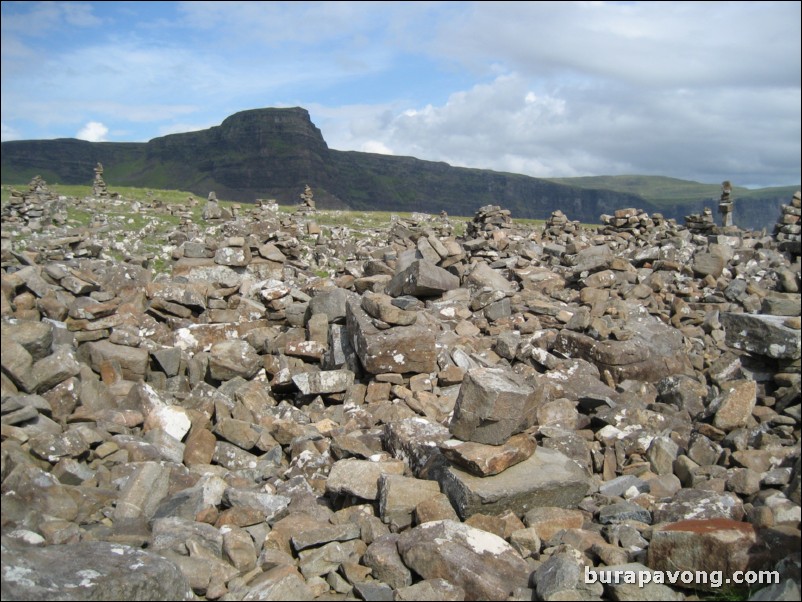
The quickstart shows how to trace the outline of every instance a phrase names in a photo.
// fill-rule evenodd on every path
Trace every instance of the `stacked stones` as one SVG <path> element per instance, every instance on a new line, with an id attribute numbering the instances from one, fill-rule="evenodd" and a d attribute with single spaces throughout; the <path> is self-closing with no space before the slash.
<path id="1" fill-rule="evenodd" d="M 585 473 L 572 462 L 565 462 L 565 457 L 551 450 L 536 450 L 536 441 L 530 429 L 537 421 L 536 413 L 540 400 L 534 387 L 516 374 L 497 368 L 476 368 L 465 373 L 449 427 L 452 438 L 440 444 L 440 450 L 453 466 L 428 470 L 429 477 L 435 475 L 462 519 L 481 513 L 495 515 L 510 513 L 520 517 L 536 506 L 575 507 L 588 492 Z M 503 343 L 517 346 L 519 337 L 506 337 Z"/>
<path id="2" fill-rule="evenodd" d="M 718 209 L 722 216 L 722 228 L 728 228 L 733 226 L 732 216 L 733 208 L 733 201 L 731 197 L 732 191 L 732 187 L 729 181 L 724 181 L 722 184 L 722 191 Z"/>
<path id="3" fill-rule="evenodd" d="M 473 219 L 467 226 L 466 234 L 469 236 L 485 236 L 493 230 L 512 227 L 511 212 L 496 205 L 488 205 L 480 208 L 476 213 Z"/>
<path id="4" fill-rule="evenodd" d="M 544 235 L 548 236 L 555 239 L 565 239 L 574 235 L 579 230 L 579 223 L 571 220 L 560 210 L 555 210 L 546 221 Z"/>
<path id="5" fill-rule="evenodd" d="M 208 195 L 206 204 L 203 209 L 202 214 L 203 221 L 214 223 L 218 223 L 232 218 L 231 212 L 227 208 L 221 207 L 214 191 L 210 191 Z"/>
<path id="6" fill-rule="evenodd" d="M 800 493 L 800 383 L 799 264 L 778 250 L 770 236 L 698 236 L 684 229 L 628 238 L 579 228 L 571 240 L 543 241 L 537 231 L 508 227 L 461 239 L 405 224 L 326 240 L 304 234 L 291 219 L 239 217 L 201 229 L 182 229 L 167 238 L 175 245 L 172 275 L 155 277 L 142 265 L 73 257 L 45 262 L 40 254 L 11 253 L 2 273 L 2 480 L 4 597 L 30 597 L 52 587 L 98 596 L 221 599 L 587 599 L 637 597 L 682 599 L 696 592 L 662 585 L 644 593 L 634 585 L 586 583 L 583 569 L 781 570 L 784 583 L 763 596 L 798 596 Z"/>
<path id="7" fill-rule="evenodd" d="M 782 206 L 782 214 L 775 228 L 774 234 L 781 250 L 791 253 L 792 255 L 799 256 L 802 248 L 802 226 L 800 223 L 800 215 L 802 215 L 802 193 L 795 191 L 791 204 Z"/>
<path id="8" fill-rule="evenodd" d="M 66 220 L 66 212 L 65 203 L 56 194 L 49 190 L 45 181 L 39 176 L 35 176 L 30 182 L 26 194 L 11 188 L 8 202 L 2 209 L 2 222 L 4 226 L 25 228 L 29 231 L 40 232 L 43 228 L 56 224 L 63 224 Z"/>
<path id="9" fill-rule="evenodd" d="M 685 226 L 691 231 L 695 233 L 701 233 L 705 234 L 711 232 L 715 227 L 715 223 L 711 209 L 705 207 L 702 214 L 692 214 L 685 217 Z"/>
<path id="10" fill-rule="evenodd" d="M 656 231 L 663 230 L 669 227 L 675 227 L 675 224 L 666 220 L 661 213 L 656 213 L 652 216 L 642 210 L 633 208 L 617 210 L 614 215 L 608 215 L 604 214 L 600 216 L 600 220 L 605 227 L 600 231 L 605 234 L 612 234 L 616 233 L 631 236 L 648 236 Z"/>
<path id="11" fill-rule="evenodd" d="M 313 192 L 309 185 L 305 185 L 304 192 L 300 194 L 300 202 L 295 211 L 295 215 L 304 216 L 315 215 L 317 211 Z"/>
<path id="12" fill-rule="evenodd" d="M 257 199 L 255 202 L 254 216 L 256 219 L 273 218 L 279 213 L 279 203 L 274 199 Z"/>
<path id="13" fill-rule="evenodd" d="M 93 189 L 93 197 L 100 199 L 104 199 L 109 198 L 109 194 L 106 183 L 103 178 L 104 167 L 99 161 L 94 169 L 94 177 L 92 189 Z"/>

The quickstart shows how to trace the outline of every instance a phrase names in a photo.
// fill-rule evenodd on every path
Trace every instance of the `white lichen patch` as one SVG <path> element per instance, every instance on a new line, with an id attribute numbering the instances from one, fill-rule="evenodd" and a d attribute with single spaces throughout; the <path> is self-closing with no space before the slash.
<path id="1" fill-rule="evenodd" d="M 17 583 L 25 587 L 35 587 L 35 582 L 27 577 L 32 574 L 32 570 L 26 567 L 16 566 L 6 566 L 3 570 L 3 580 L 9 582 Z"/>
<path id="2" fill-rule="evenodd" d="M 786 347 L 785 345 L 780 345 L 775 343 L 769 344 L 769 357 L 785 357 Z"/>
<path id="3" fill-rule="evenodd" d="M 78 585 L 80 587 L 89 587 L 95 584 L 95 579 L 102 576 L 102 574 L 98 572 L 91 569 L 84 569 L 86 570 L 77 571 L 76 576 L 82 578 Z"/>
<path id="4" fill-rule="evenodd" d="M 465 541 L 474 551 L 480 554 L 486 553 L 499 554 L 506 552 L 510 549 L 508 544 L 502 539 L 496 535 L 479 529 L 471 528 L 465 535 Z"/>

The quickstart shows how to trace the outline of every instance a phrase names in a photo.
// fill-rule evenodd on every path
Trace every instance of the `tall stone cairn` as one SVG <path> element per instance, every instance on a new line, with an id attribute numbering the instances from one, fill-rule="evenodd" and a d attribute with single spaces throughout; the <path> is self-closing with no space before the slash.
<path id="1" fill-rule="evenodd" d="M 107 186 L 103 178 L 104 167 L 99 161 L 94 169 L 95 174 L 93 184 L 93 196 L 97 198 L 102 198 L 104 199 L 109 197 Z"/>
<path id="2" fill-rule="evenodd" d="M 780 249 L 789 252 L 794 255 L 799 256 L 800 254 L 802 226 L 800 223 L 800 216 L 802 213 L 802 193 L 796 191 L 793 196 L 791 204 L 782 206 L 782 214 L 776 225 L 774 234 Z"/>
<path id="3" fill-rule="evenodd" d="M 300 202 L 295 213 L 297 215 L 312 215 L 316 214 L 316 205 L 314 199 L 314 193 L 309 185 L 305 185 L 304 192 L 300 194 Z"/>
<path id="4" fill-rule="evenodd" d="M 722 188 L 721 197 L 719 203 L 719 211 L 722 216 L 722 227 L 727 228 L 733 225 L 732 211 L 733 213 L 732 187 L 730 181 L 724 181 L 722 184 Z"/>

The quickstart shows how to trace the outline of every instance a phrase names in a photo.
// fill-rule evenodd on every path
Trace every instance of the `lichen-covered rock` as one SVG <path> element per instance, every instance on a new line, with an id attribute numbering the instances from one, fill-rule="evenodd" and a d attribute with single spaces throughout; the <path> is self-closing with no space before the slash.
<path id="1" fill-rule="evenodd" d="M 349 335 L 363 368 L 369 373 L 374 374 L 389 372 L 396 373 L 424 373 L 436 371 L 437 366 L 436 360 L 435 333 L 432 329 L 419 321 L 409 326 L 397 326 L 384 330 L 379 330 L 372 322 L 370 318 L 357 301 L 349 300 L 347 304 L 347 312 L 346 321 Z"/>
<path id="2" fill-rule="evenodd" d="M 186 579 L 175 565 L 159 555 L 125 545 L 98 541 L 40 547 L 24 546 L 2 537 L 2 599 L 27 600 L 193 600 L 195 597 Z"/>
<path id="3" fill-rule="evenodd" d="M 528 587 L 530 569 L 526 562 L 506 541 L 495 535 L 458 522 L 445 520 L 426 523 L 402 533 L 398 540 L 398 550 L 406 565 L 425 579 L 441 578 L 463 589 L 467 600 L 505 600 L 517 587 Z"/>

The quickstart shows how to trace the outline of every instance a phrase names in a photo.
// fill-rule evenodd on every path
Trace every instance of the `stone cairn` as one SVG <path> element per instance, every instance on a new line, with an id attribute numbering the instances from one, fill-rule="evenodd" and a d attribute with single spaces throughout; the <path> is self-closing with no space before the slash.
<path id="1" fill-rule="evenodd" d="M 685 225 L 691 232 L 699 234 L 706 234 L 712 232 L 716 226 L 712 212 L 709 208 L 705 207 L 702 214 L 692 214 L 685 217 Z"/>
<path id="2" fill-rule="evenodd" d="M 304 192 L 300 194 L 300 202 L 293 215 L 300 216 L 312 216 L 317 213 L 316 206 L 314 199 L 314 193 L 309 185 L 305 185 Z"/>
<path id="3" fill-rule="evenodd" d="M 279 203 L 274 199 L 256 199 L 253 215 L 258 219 L 267 217 L 271 218 L 275 217 L 279 212 Z"/>
<path id="4" fill-rule="evenodd" d="M 109 212 L 110 228 L 93 231 L 62 228 L 15 237 L 2 266 L 2 548 L 3 598 L 34 599 L 68 589 L 75 598 L 240 600 L 245 599 L 696 600 L 703 583 L 600 584 L 586 581 L 585 570 L 695 571 L 778 570 L 781 581 L 758 595 L 763 599 L 799 599 L 800 533 L 800 265 L 769 236 L 698 236 L 680 227 L 668 238 L 656 227 L 635 238 L 583 227 L 559 243 L 537 239 L 541 228 L 517 227 L 495 210 L 477 215 L 472 236 L 440 236 L 426 224 L 361 229 L 358 236 L 322 239 L 301 231 L 291 216 L 256 219 L 248 213 L 169 234 L 172 272 L 154 275 L 144 264 L 76 254 L 86 245 L 134 256 L 141 239 L 116 242 L 117 216 Z M 59 258 L 38 251 L 58 248 L 71 235 L 82 242 Z M 487 225 L 490 212 L 502 221 Z"/>
<path id="5" fill-rule="evenodd" d="M 801 222 L 802 208 L 802 192 L 796 191 L 793 196 L 791 204 L 782 206 L 782 214 L 778 222 L 775 227 L 774 235 L 779 245 L 780 249 L 789 252 L 793 255 L 800 256 L 802 245 L 802 226 Z"/>
<path id="6" fill-rule="evenodd" d="M 46 183 L 38 174 L 29 183 L 27 193 L 11 188 L 8 203 L 3 207 L 1 218 L 4 226 L 14 226 L 24 227 L 32 231 L 38 231 L 53 224 L 63 224 L 66 220 L 66 202 L 48 188 Z"/>
<path id="7" fill-rule="evenodd" d="M 570 220 L 561 210 L 554 210 L 546 221 L 544 229 L 544 235 L 556 239 L 566 239 L 572 237 L 580 228 L 579 222 Z"/>
<path id="8" fill-rule="evenodd" d="M 733 211 L 732 188 L 730 181 L 724 181 L 722 184 L 722 189 L 721 196 L 718 207 L 720 213 L 722 217 L 722 228 L 728 228 L 733 226 L 733 219 L 732 215 Z"/>
<path id="9" fill-rule="evenodd" d="M 94 170 L 93 192 L 92 193 L 95 198 L 102 199 L 106 199 L 110 197 L 108 190 L 107 185 L 103 177 L 104 169 L 102 163 L 98 162 Z"/>
<path id="10" fill-rule="evenodd" d="M 202 214 L 202 220 L 209 222 L 219 222 L 232 219 L 232 214 L 228 209 L 220 206 L 215 191 L 210 191 L 208 195 L 206 204 L 203 209 Z"/>
<path id="11" fill-rule="evenodd" d="M 645 240 L 676 230 L 676 220 L 666 220 L 662 214 L 658 213 L 651 215 L 640 209 L 629 208 L 618 210 L 612 215 L 602 214 L 599 219 L 603 225 L 600 232 L 606 235 L 616 235 L 621 238 L 626 239 L 635 238 Z"/>
<path id="12" fill-rule="evenodd" d="M 472 221 L 467 225 L 466 234 L 473 237 L 478 236 L 487 236 L 491 232 L 499 229 L 508 228 L 512 226 L 511 212 L 496 205 L 488 205 L 480 208 L 476 213 Z"/>

